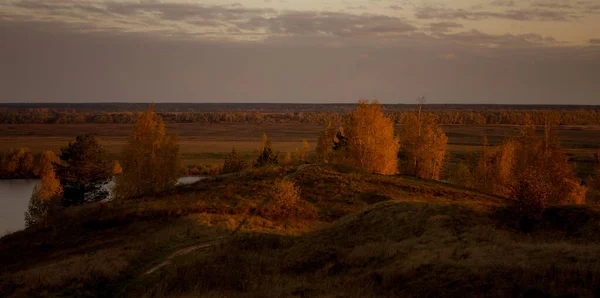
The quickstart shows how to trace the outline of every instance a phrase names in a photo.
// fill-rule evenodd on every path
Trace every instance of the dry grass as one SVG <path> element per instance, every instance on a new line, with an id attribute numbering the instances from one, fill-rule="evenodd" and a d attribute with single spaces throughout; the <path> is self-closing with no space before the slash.
<path id="1" fill-rule="evenodd" d="M 507 200 L 435 182 L 400 176 L 386 176 L 366 174 L 347 167 L 308 165 L 299 169 L 269 167 L 202 181 L 157 196 L 70 208 L 54 219 L 58 224 L 53 228 L 30 229 L 0 238 L 0 296 L 50 296 L 105 297 L 110 296 L 149 297 L 180 296 L 231 297 L 332 296 L 364 297 L 377 296 L 497 296 L 592 296 L 600 286 L 600 233 L 600 208 L 587 206 L 550 207 L 545 213 L 542 223 L 530 234 L 519 233 L 508 225 Z M 282 218 L 263 215 L 259 212 L 277 192 L 273 192 L 273 182 L 283 177 L 295 186 L 282 193 L 293 195 L 293 206 L 299 202 L 318 211 L 315 217 Z M 174 251 L 190 245 L 209 242 L 218 237 L 223 240 L 221 245 L 172 259 L 174 263 L 146 276 L 143 272 L 159 263 Z"/>
<path id="2" fill-rule="evenodd" d="M 595 239 L 584 240 L 561 229 L 541 228 L 536 234 L 524 235 L 498 226 L 489 213 L 480 213 L 461 206 L 442 204 L 410 203 L 393 201 L 378 204 L 366 210 L 342 219 L 330 227 L 311 234 L 295 238 L 260 234 L 256 234 L 238 238 L 207 252 L 198 253 L 180 260 L 176 265 L 161 272 L 156 277 L 156 283 L 144 293 L 151 298 L 169 295 L 202 296 L 282 297 L 287 296 L 330 296 L 357 297 L 396 296 L 404 297 L 427 296 L 463 297 L 550 296 L 595 296 L 600 289 L 600 261 L 596 257 L 600 251 L 600 246 Z"/>

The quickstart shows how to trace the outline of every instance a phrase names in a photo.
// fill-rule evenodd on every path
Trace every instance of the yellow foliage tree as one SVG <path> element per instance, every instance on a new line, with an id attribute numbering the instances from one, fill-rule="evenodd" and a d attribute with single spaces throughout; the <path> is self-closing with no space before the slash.
<path id="1" fill-rule="evenodd" d="M 600 203 L 600 153 L 595 154 L 596 163 L 593 175 L 586 180 L 586 184 L 588 187 L 587 197 L 587 201 L 591 203 Z"/>
<path id="2" fill-rule="evenodd" d="M 462 175 L 466 172 L 470 174 L 469 179 L 457 180 L 464 186 L 475 188 L 483 192 L 489 192 L 497 195 L 516 197 L 517 193 L 520 201 L 530 196 L 533 201 L 539 201 L 541 196 L 524 195 L 530 189 L 543 189 L 544 205 L 549 203 L 556 204 L 581 204 L 585 202 L 586 190 L 581 184 L 573 166 L 568 163 L 567 157 L 564 153 L 552 124 L 545 124 L 542 137 L 536 136 L 536 127 L 527 118 L 518 139 L 507 139 L 494 150 L 489 150 L 484 142 L 484 150 L 477 162 L 471 164 L 471 168 L 466 171 L 462 168 L 455 176 Z M 526 178 L 531 181 L 521 181 Z M 522 193 L 523 189 L 528 190 Z M 524 178 L 519 178 L 522 174 Z"/>
<path id="3" fill-rule="evenodd" d="M 407 116 L 400 139 L 401 148 L 400 151 L 400 172 L 405 174 L 414 175 L 420 178 L 426 179 L 439 180 L 444 165 L 448 138 L 440 127 L 436 124 L 434 120 L 423 113 L 421 104 L 419 105 L 417 111 Z"/>
<path id="4" fill-rule="evenodd" d="M 291 152 L 287 151 L 282 161 L 282 164 L 288 166 L 292 164 L 293 162 L 293 160 Z"/>
<path id="5" fill-rule="evenodd" d="M 351 166 L 361 169 L 365 171 L 388 175 L 397 173 L 397 167 L 398 161 L 397 157 L 399 146 L 398 140 L 394 134 L 394 125 L 393 121 L 385 116 L 378 101 L 375 100 L 370 103 L 367 101 L 360 101 L 356 109 L 347 116 L 343 124 L 344 140 L 346 141 L 344 162 Z"/>
<path id="6" fill-rule="evenodd" d="M 116 178 L 115 193 L 116 198 L 129 198 L 161 192 L 173 187 L 178 182 L 181 166 L 177 135 L 166 136 L 164 123 L 161 117 L 154 112 L 154 104 L 151 104 L 146 112 L 139 115 L 122 153 L 122 174 Z"/>
<path id="7" fill-rule="evenodd" d="M 306 140 L 302 140 L 302 145 L 299 151 L 298 157 L 299 159 L 302 163 L 307 162 L 308 158 L 309 149 L 309 145 L 307 141 Z"/>
<path id="8" fill-rule="evenodd" d="M 329 122 L 326 127 L 321 133 L 318 139 L 315 151 L 318 162 L 327 163 L 331 162 L 333 154 L 334 141 L 336 130 L 333 124 Z"/>
<path id="9" fill-rule="evenodd" d="M 123 171 L 123 169 L 119 161 L 115 160 L 113 163 L 112 173 L 115 177 L 116 176 L 120 175 Z"/>
<path id="10" fill-rule="evenodd" d="M 40 171 L 41 179 L 39 184 L 35 186 L 29 202 L 28 210 L 25 214 L 25 218 L 26 226 L 32 226 L 41 222 L 47 218 L 49 213 L 54 207 L 59 205 L 63 190 L 60 182 L 55 173 L 54 164 L 60 160 L 52 151 L 44 151 L 40 157 Z"/>

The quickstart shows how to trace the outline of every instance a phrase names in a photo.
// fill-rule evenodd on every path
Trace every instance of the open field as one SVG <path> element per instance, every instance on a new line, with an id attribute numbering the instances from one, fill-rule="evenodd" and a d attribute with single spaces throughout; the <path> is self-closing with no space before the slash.
<path id="1" fill-rule="evenodd" d="M 266 132 L 272 141 L 274 149 L 284 152 L 299 148 L 303 139 L 308 141 L 312 150 L 323 126 L 310 124 L 284 124 L 266 124 L 262 125 L 252 124 L 167 124 L 167 133 L 177 133 L 180 138 L 180 147 L 185 165 L 220 164 L 228 152 L 234 147 L 247 159 L 251 159 L 254 151 L 260 147 L 262 133 Z M 61 147 L 73 140 L 76 135 L 85 132 L 97 134 L 102 144 L 109 150 L 111 157 L 116 159 L 131 129 L 131 124 L 26 124 L 22 125 L 0 125 L 0 151 L 5 151 L 13 147 L 27 147 L 36 152 L 49 149 L 59 153 Z M 486 134 L 491 145 L 497 144 L 505 136 L 517 136 L 519 131 L 519 126 L 495 125 L 444 125 L 443 128 L 449 139 L 448 143 L 451 165 L 463 158 L 468 151 L 475 152 L 481 149 L 481 137 Z M 600 151 L 600 126 L 560 126 L 557 132 L 572 162 L 576 163 L 579 172 L 582 177 L 588 175 L 592 168 L 593 154 Z"/>

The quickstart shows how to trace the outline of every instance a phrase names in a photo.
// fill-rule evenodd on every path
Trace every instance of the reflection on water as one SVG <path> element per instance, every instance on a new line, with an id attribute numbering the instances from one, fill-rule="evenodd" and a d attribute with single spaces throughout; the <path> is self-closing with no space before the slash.
<path id="1" fill-rule="evenodd" d="M 40 181 L 35 179 L 27 180 L 0 180 L 0 236 L 3 236 L 7 232 L 12 232 L 23 229 L 25 225 L 24 214 L 27 210 L 28 205 L 34 186 Z M 192 184 L 206 177 L 189 176 L 179 178 L 177 185 Z M 110 189 L 114 183 L 110 181 L 105 187 L 106 189 Z"/>

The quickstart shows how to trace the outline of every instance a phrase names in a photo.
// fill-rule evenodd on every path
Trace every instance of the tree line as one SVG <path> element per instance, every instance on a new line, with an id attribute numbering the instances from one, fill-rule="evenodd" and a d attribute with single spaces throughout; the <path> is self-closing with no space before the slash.
<path id="1" fill-rule="evenodd" d="M 481 125 L 485 124 L 508 125 L 525 125 L 524 119 L 530 119 L 535 125 L 543 125 L 547 114 L 551 114 L 557 125 L 600 125 L 600 110 L 587 109 L 573 110 L 446 110 L 435 110 L 429 109 L 422 112 L 437 124 L 444 125 Z M 169 112 L 157 113 L 165 123 L 198 123 L 202 124 L 241 123 L 259 124 L 264 123 L 291 123 L 324 124 L 331 122 L 340 123 L 346 113 L 342 112 L 295 112 L 265 113 L 253 111 L 251 112 Z M 99 123 L 128 124 L 134 123 L 140 112 L 123 112 L 111 113 L 103 112 L 97 113 L 37 111 L 31 112 L 0 111 L 0 124 L 66 124 Z M 392 111 L 385 113 L 394 124 L 404 124 L 410 121 L 412 111 Z"/>
<path id="2" fill-rule="evenodd" d="M 37 158 L 41 182 L 34 190 L 26 216 L 28 225 L 47 223 L 48 214 L 60 208 L 103 200 L 109 196 L 105 186 L 109 181 L 114 180 L 113 199 L 120 200 L 156 194 L 174 187 L 181 172 L 181 165 L 177 135 L 166 135 L 164 120 L 151 104 L 147 111 L 138 115 L 118 163 L 108 162 L 105 151 L 93 135 L 85 134 L 77 137 L 75 141 L 62 148 L 60 157 L 46 151 Z M 375 101 L 360 101 L 354 110 L 344 115 L 339 123 L 329 121 L 319 136 L 313 156 L 309 156 L 310 150 L 308 142 L 303 141 L 297 149 L 283 154 L 274 150 L 267 134 L 250 164 L 233 149 L 215 174 L 235 174 L 249 169 L 275 165 L 289 166 L 307 163 L 343 164 L 371 173 L 386 175 L 403 174 L 431 180 L 440 180 L 447 163 L 447 137 L 432 114 L 424 110 L 421 104 L 407 115 L 403 126 L 397 132 L 393 118 L 384 112 L 380 104 Z M 597 155 L 595 174 L 582 183 L 569 163 L 556 134 L 557 115 L 546 111 L 538 120 L 544 123 L 544 135 L 538 136 L 535 132 L 535 119 L 530 114 L 522 120 L 524 124 L 518 137 L 505 139 L 501 144 L 491 148 L 484 137 L 482 153 L 471 155 L 453 170 L 449 178 L 450 183 L 513 199 L 518 216 L 516 223 L 522 227 L 540 218 L 541 213 L 548 204 L 577 204 L 600 201 L 600 159 Z M 32 154 L 18 152 L 11 155 L 10 162 Z M 29 162 L 34 157 L 26 157 Z"/>

